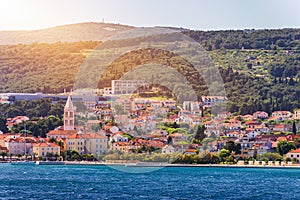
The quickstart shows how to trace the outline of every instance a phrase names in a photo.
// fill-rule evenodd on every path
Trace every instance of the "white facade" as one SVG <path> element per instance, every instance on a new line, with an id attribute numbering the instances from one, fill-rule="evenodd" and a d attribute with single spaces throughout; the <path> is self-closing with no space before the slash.
<path id="1" fill-rule="evenodd" d="M 112 88 L 112 94 L 116 95 L 117 94 L 131 94 L 141 86 L 145 86 L 146 84 L 147 83 L 143 80 L 112 80 L 112 85 L 111 90 Z"/>

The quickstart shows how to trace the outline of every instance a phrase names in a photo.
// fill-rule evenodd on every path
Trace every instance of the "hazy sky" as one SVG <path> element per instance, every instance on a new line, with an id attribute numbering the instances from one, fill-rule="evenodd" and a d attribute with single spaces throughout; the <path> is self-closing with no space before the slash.
<path id="1" fill-rule="evenodd" d="M 0 30 L 10 30 L 37 29 L 72 23 L 85 22 L 103 22 L 117 23 L 138 26 L 173 26 L 201 30 L 232 29 L 256 28 L 254 29 L 271 28 L 300 27 L 300 0 L 200 0 L 0 0 Z"/>

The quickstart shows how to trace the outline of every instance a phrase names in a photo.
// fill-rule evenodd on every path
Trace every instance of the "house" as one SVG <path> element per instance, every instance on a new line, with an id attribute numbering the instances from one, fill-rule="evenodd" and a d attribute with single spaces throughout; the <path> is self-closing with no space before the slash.
<path id="1" fill-rule="evenodd" d="M 26 154 L 32 154 L 32 149 L 33 143 L 37 142 L 29 138 L 24 139 L 23 137 L 19 137 L 17 138 L 6 138 L 5 141 L 5 146 L 11 154 L 16 155 L 21 154 L 19 155 L 24 155 L 25 153 L 25 145 L 26 147 Z"/>
<path id="2" fill-rule="evenodd" d="M 247 128 L 245 129 L 246 135 L 249 139 L 251 139 L 256 138 L 259 134 L 260 133 L 256 131 L 252 128 Z"/>
<path id="3" fill-rule="evenodd" d="M 76 133 L 71 135 L 66 138 L 66 144 L 67 150 L 73 150 L 77 151 L 81 154 L 91 154 L 95 155 L 99 154 L 104 153 L 107 151 L 107 137 L 98 133 L 84 133 L 78 134 L 80 133 Z"/>
<path id="4" fill-rule="evenodd" d="M 224 135 L 226 135 L 226 137 L 235 138 L 239 138 L 240 134 L 239 132 L 228 132 Z"/>
<path id="5" fill-rule="evenodd" d="M 69 136 L 77 132 L 76 130 L 68 130 L 54 129 L 56 130 L 52 130 L 50 131 L 46 134 L 47 138 L 53 138 L 58 139 L 58 138 L 62 139 L 66 139 Z"/>
<path id="6" fill-rule="evenodd" d="M 290 132 L 292 131 L 291 127 L 292 129 L 292 126 L 288 124 L 278 124 L 274 125 L 269 127 L 271 127 L 273 132 Z"/>
<path id="7" fill-rule="evenodd" d="M 232 113 L 225 111 L 223 112 L 221 112 L 217 114 L 217 117 L 220 118 L 225 118 L 233 116 L 232 115 Z"/>
<path id="8" fill-rule="evenodd" d="M 187 141 L 188 137 L 180 133 L 175 133 L 168 135 L 172 138 L 172 142 L 174 145 L 178 144 L 182 141 Z"/>
<path id="9" fill-rule="evenodd" d="M 110 138 L 111 143 L 112 141 L 117 142 L 128 142 L 128 137 L 125 137 L 123 132 L 117 132 L 113 134 L 112 134 Z"/>
<path id="10" fill-rule="evenodd" d="M 253 120 L 253 116 L 248 114 L 246 115 L 239 115 L 235 117 L 238 118 L 238 117 L 245 121 L 249 121 Z"/>
<path id="11" fill-rule="evenodd" d="M 202 101 L 204 104 L 204 105 L 209 107 L 213 106 L 217 104 L 226 104 L 227 102 L 227 97 L 223 96 L 202 96 Z"/>
<path id="12" fill-rule="evenodd" d="M 175 109 L 176 107 L 176 101 L 174 100 L 167 100 L 163 101 L 164 106 L 170 109 Z"/>
<path id="13" fill-rule="evenodd" d="M 165 143 L 161 141 L 157 140 L 150 140 L 146 142 L 146 146 L 150 147 L 159 148 L 163 148 L 165 145 Z"/>
<path id="14" fill-rule="evenodd" d="M 272 117 L 281 117 L 283 121 L 284 120 L 287 119 L 291 117 L 292 117 L 292 113 L 288 111 L 275 111 L 272 113 Z"/>
<path id="15" fill-rule="evenodd" d="M 110 148 L 110 150 L 115 151 L 129 152 L 130 148 L 131 150 L 131 144 L 130 146 L 129 142 L 116 142 L 112 143 L 112 144 Z"/>
<path id="16" fill-rule="evenodd" d="M 291 160 L 296 159 L 296 162 L 299 163 L 300 163 L 300 148 L 294 150 L 292 150 L 288 152 L 285 156 L 285 158 L 290 158 Z"/>
<path id="17" fill-rule="evenodd" d="M 119 128 L 117 126 L 113 126 L 109 128 L 109 130 L 112 134 L 113 133 L 119 132 Z"/>
<path id="18" fill-rule="evenodd" d="M 17 116 L 13 118 L 9 118 L 8 117 L 7 122 L 6 124 L 8 128 L 12 128 L 13 126 L 18 124 L 29 120 L 30 119 L 26 116 Z"/>
<path id="19" fill-rule="evenodd" d="M 262 126 L 263 124 L 264 123 L 260 122 L 257 121 L 252 120 L 250 121 L 245 122 L 245 126 L 248 128 L 255 128 L 257 126 Z"/>
<path id="20" fill-rule="evenodd" d="M 258 132 L 265 133 L 267 133 L 271 130 L 269 128 L 263 125 L 255 125 L 253 129 Z"/>
<path id="21" fill-rule="evenodd" d="M 39 143 L 33 144 L 33 152 L 36 156 L 44 158 L 49 155 L 56 156 L 54 155 L 60 156 L 60 146 L 55 143 L 50 143 L 42 142 L 44 143 Z"/>
<path id="22" fill-rule="evenodd" d="M 165 145 L 162 149 L 162 153 L 165 154 L 171 154 L 175 152 L 175 148 L 171 145 Z"/>
<path id="23" fill-rule="evenodd" d="M 253 119 L 262 119 L 263 120 L 268 118 L 269 116 L 267 115 L 269 114 L 263 111 L 258 111 L 254 113 L 253 114 Z"/>
<path id="24" fill-rule="evenodd" d="M 296 109 L 294 112 L 293 118 L 296 119 L 300 119 L 300 109 Z"/>

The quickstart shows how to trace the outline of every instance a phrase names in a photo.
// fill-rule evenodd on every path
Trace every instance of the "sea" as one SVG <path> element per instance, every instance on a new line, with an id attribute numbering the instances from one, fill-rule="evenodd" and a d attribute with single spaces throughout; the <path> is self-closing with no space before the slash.
<path id="1" fill-rule="evenodd" d="M 129 199 L 133 200 L 138 199 L 160 199 L 164 200 L 175 199 L 188 199 L 188 200 L 201 199 L 300 199 L 300 169 L 294 169 L 252 168 L 229 168 L 207 167 L 173 167 L 157 168 L 135 167 L 85 166 L 38 166 L 12 165 L 8 163 L 4 163 L 0 165 L 0 199 L 64 199 Z"/>

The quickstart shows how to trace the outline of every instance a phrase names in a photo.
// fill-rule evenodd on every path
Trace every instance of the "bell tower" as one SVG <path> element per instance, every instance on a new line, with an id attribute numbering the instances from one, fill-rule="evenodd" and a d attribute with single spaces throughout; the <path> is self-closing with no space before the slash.
<path id="1" fill-rule="evenodd" d="M 71 96 L 69 95 L 65 106 L 64 109 L 64 130 L 75 130 L 74 125 L 74 108 L 71 98 Z"/>

